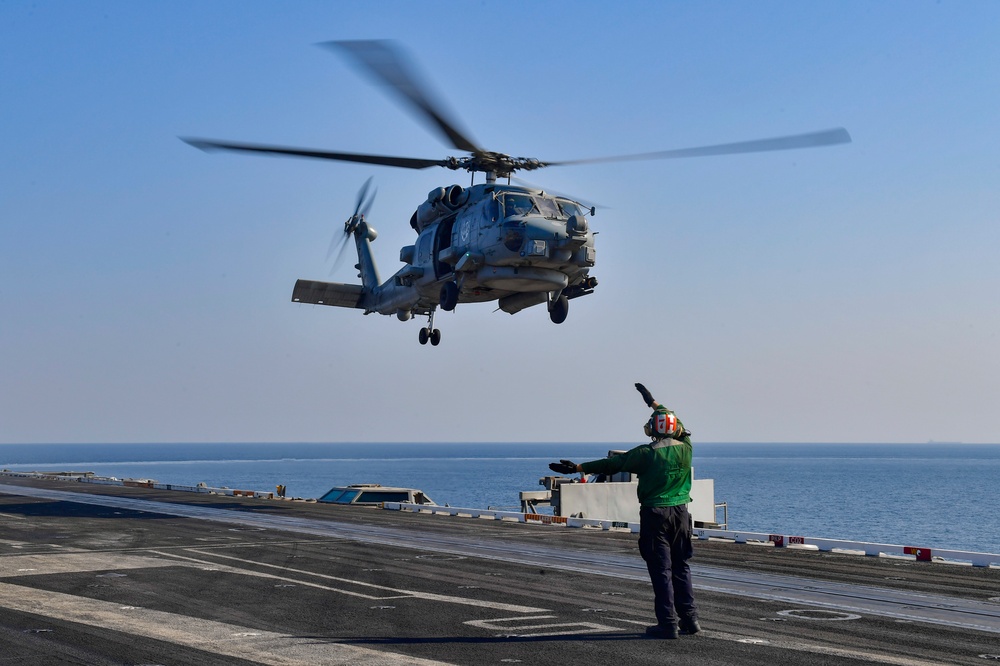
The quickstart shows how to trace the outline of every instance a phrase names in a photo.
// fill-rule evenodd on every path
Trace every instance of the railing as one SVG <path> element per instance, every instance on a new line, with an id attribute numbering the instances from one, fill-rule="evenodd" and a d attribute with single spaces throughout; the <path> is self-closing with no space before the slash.
<path id="1" fill-rule="evenodd" d="M 873 556 L 897 557 L 919 561 L 964 564 L 980 567 L 1000 566 L 1000 554 L 938 549 L 933 549 L 925 547 L 875 543 L 720 529 L 695 528 L 693 534 L 697 540 L 721 540 L 741 544 L 752 544 L 780 548 L 792 548 Z M 539 514 L 387 502 L 383 504 L 384 509 L 453 516 L 549 525 L 562 525 L 569 528 L 587 527 L 608 530 L 627 530 L 633 533 L 639 533 L 639 523 L 565 517 Z M 726 508 L 726 503 L 720 503 L 719 508 Z"/>
<path id="2" fill-rule="evenodd" d="M 696 528 L 693 533 L 699 540 L 719 539 L 730 540 L 736 543 L 754 543 L 782 548 L 786 547 L 871 556 L 897 557 L 929 562 L 934 561 L 969 564 L 980 567 L 1000 566 L 1000 554 L 930 548 L 921 546 L 912 546 L 790 535 Z"/>
<path id="3" fill-rule="evenodd" d="M 728 529 L 728 506 L 727 502 L 720 502 L 714 504 L 714 514 L 715 522 L 724 530 Z M 720 507 L 722 509 L 723 517 L 722 521 L 718 520 L 719 512 Z"/>

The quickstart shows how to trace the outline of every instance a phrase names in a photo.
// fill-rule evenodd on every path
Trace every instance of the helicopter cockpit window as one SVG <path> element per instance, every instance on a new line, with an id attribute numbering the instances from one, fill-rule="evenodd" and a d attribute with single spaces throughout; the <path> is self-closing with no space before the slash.
<path id="1" fill-rule="evenodd" d="M 582 216 L 583 214 L 579 206 L 575 203 L 570 201 L 561 200 L 557 202 L 562 210 L 563 217 L 568 218 L 574 215 L 578 215 Z"/>
<path id="2" fill-rule="evenodd" d="M 534 202 L 538 210 L 543 217 L 551 219 L 556 219 L 562 217 L 562 214 L 557 204 L 554 200 L 541 197 L 535 197 Z"/>
<path id="3" fill-rule="evenodd" d="M 531 197 L 525 194 L 507 193 L 503 196 L 505 216 L 508 217 L 515 215 L 526 215 L 531 213 L 535 207 Z"/>

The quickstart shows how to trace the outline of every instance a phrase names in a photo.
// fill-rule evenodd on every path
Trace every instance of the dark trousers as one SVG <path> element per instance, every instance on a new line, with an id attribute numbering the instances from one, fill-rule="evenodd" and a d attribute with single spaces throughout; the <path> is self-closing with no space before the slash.
<path id="1" fill-rule="evenodd" d="M 655 613 L 659 625 L 673 625 L 679 619 L 697 619 L 690 568 L 687 561 L 693 556 L 691 519 L 686 505 L 667 507 L 640 507 L 640 520 L 639 551 L 646 563 L 653 588 L 655 600 Z"/>

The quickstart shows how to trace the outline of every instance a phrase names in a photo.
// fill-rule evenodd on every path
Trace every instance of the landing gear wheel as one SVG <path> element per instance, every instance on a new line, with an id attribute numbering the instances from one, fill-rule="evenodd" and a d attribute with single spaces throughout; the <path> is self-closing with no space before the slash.
<path id="1" fill-rule="evenodd" d="M 439 345 L 441 338 L 441 334 L 439 330 L 433 327 L 435 308 L 432 308 L 428 314 L 428 323 L 426 327 L 420 329 L 418 338 L 421 345 L 426 345 L 429 340 L 433 347 Z"/>
<path id="2" fill-rule="evenodd" d="M 561 294 L 558 298 L 551 302 L 549 309 L 550 320 L 556 324 L 560 324 L 564 322 L 568 315 L 569 305 L 569 301 L 567 297 Z"/>
<path id="3" fill-rule="evenodd" d="M 458 303 L 459 293 L 458 285 L 454 282 L 447 282 L 441 286 L 439 302 L 441 308 L 446 311 L 453 311 Z"/>

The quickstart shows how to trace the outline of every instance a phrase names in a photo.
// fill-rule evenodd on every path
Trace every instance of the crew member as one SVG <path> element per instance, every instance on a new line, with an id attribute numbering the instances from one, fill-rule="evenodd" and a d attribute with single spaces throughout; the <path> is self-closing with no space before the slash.
<path id="1" fill-rule="evenodd" d="M 690 635 L 700 632 L 688 559 L 693 556 L 691 518 L 687 508 L 692 482 L 692 449 L 690 434 L 673 412 L 657 402 L 642 384 L 634 385 L 653 412 L 644 429 L 652 441 L 621 454 L 579 464 L 566 460 L 550 464 L 550 469 L 561 474 L 579 472 L 587 474 L 598 473 L 609 475 L 624 471 L 638 475 L 637 493 L 640 505 L 640 521 L 639 550 L 646 564 L 653 588 L 657 624 L 647 628 L 646 633 L 652 637 L 674 639 L 680 634 Z"/>

